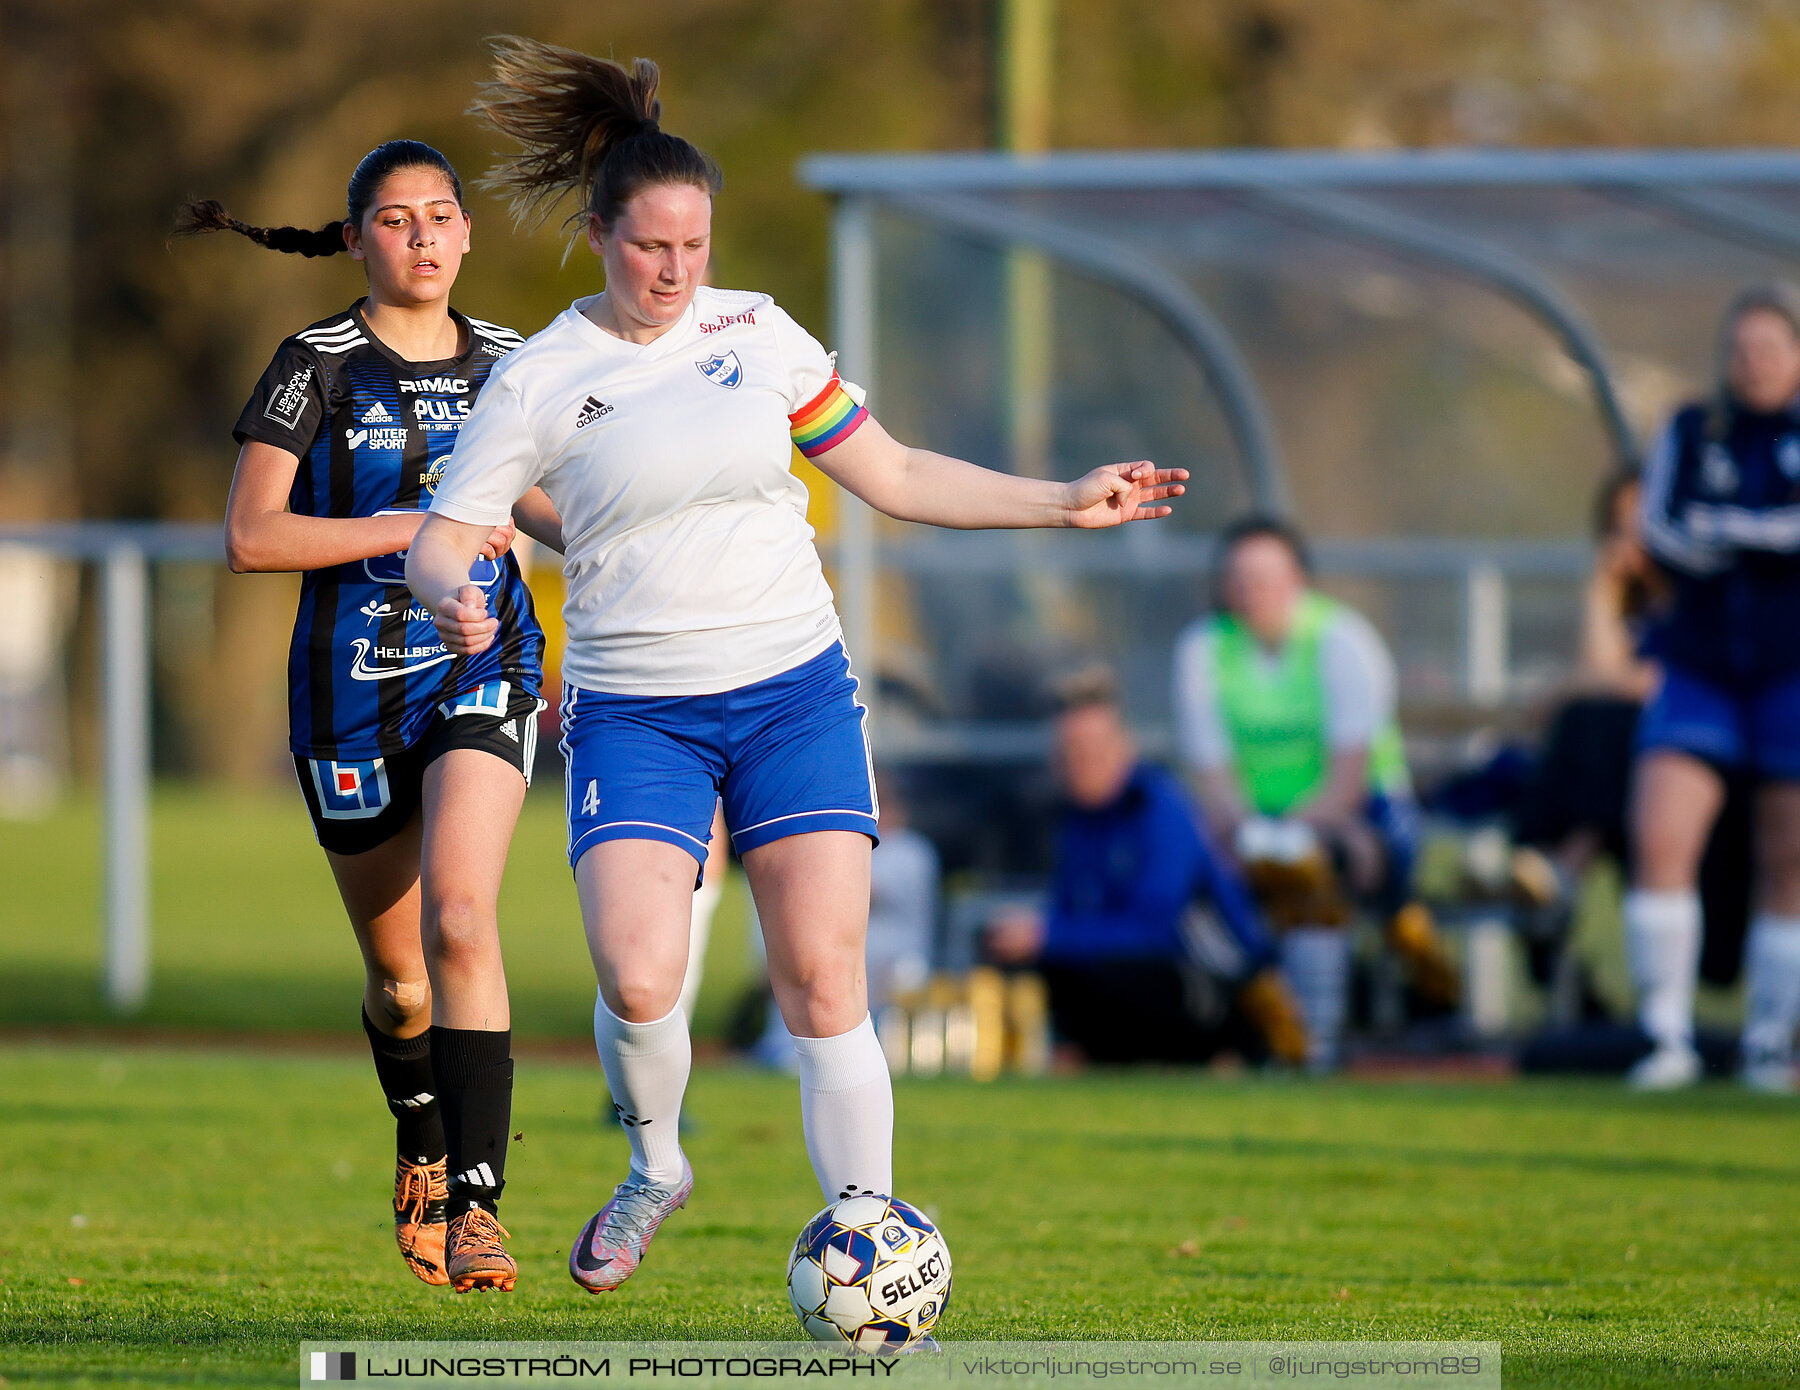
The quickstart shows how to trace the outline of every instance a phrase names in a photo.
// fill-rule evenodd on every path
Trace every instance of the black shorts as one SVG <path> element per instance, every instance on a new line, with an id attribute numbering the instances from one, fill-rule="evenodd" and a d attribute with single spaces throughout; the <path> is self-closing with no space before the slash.
<path id="1" fill-rule="evenodd" d="M 502 758 L 521 773 L 529 786 L 537 744 L 537 716 L 545 704 L 535 696 L 510 688 L 504 713 L 485 705 L 482 697 L 489 687 L 457 697 L 435 712 L 418 741 L 397 755 L 360 761 L 294 756 L 295 772 L 321 847 L 336 854 L 355 855 L 377 848 L 402 830 L 420 806 L 424 773 L 432 762 L 454 749 L 478 749 Z"/>

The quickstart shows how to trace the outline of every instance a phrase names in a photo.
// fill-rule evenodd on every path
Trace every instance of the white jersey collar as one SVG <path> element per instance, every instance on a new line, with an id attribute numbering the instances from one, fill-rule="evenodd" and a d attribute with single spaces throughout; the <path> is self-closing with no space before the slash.
<path id="1" fill-rule="evenodd" d="M 584 340 L 602 351 L 636 360 L 653 359 L 679 349 L 691 336 L 696 319 L 699 296 L 697 291 L 681 318 L 650 343 L 639 345 L 619 337 L 596 325 L 584 312 L 600 298 L 600 293 L 575 299 L 565 312 L 577 334 Z"/>

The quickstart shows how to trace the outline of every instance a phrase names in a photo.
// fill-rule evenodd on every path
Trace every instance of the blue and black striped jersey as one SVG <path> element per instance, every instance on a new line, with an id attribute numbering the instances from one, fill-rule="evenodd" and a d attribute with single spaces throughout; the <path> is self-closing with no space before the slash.
<path id="1" fill-rule="evenodd" d="M 283 341 L 237 422 L 233 435 L 290 451 L 301 459 L 288 504 L 293 513 L 324 517 L 355 517 L 428 508 L 459 429 L 494 364 L 523 340 L 512 330 L 452 312 L 466 345 L 460 357 L 440 362 L 412 363 L 395 356 L 368 331 L 361 302 Z M 305 572 L 289 659 L 290 742 L 293 753 L 312 758 L 368 758 L 393 756 L 417 740 L 438 704 L 498 680 L 536 696 L 541 682 L 543 635 L 516 560 L 478 561 L 470 578 L 484 589 L 501 629 L 494 645 L 475 659 L 456 658 L 440 643 L 430 618 L 405 586 L 403 552 Z"/>

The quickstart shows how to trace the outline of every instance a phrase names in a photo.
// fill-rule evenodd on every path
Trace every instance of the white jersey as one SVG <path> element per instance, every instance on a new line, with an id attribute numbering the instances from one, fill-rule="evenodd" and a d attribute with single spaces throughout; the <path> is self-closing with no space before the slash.
<path id="1" fill-rule="evenodd" d="M 457 521 L 490 527 L 506 521 L 518 496 L 540 483 L 562 516 L 567 587 L 565 679 L 579 688 L 630 695 L 687 696 L 738 688 L 798 666 L 839 640 L 839 622 L 806 519 L 808 493 L 791 471 L 790 416 L 833 387 L 833 364 L 820 345 L 765 294 L 700 288 L 684 317 L 649 345 L 632 344 L 599 328 L 582 313 L 598 296 L 581 299 L 497 365 L 459 437 L 431 509 Z"/>
<path id="2" fill-rule="evenodd" d="M 1393 661 L 1378 633 L 1365 617 L 1344 605 L 1336 609 L 1319 635 L 1318 656 L 1324 706 L 1326 747 L 1333 753 L 1368 750 L 1378 733 L 1396 719 L 1397 679 Z M 1209 620 L 1203 618 L 1185 628 L 1176 641 L 1174 664 L 1174 710 L 1178 750 L 1183 764 L 1196 771 L 1226 770 L 1233 765 L 1234 755 L 1213 682 L 1215 632 Z M 1262 653 L 1271 668 L 1281 663 L 1282 651 Z"/>

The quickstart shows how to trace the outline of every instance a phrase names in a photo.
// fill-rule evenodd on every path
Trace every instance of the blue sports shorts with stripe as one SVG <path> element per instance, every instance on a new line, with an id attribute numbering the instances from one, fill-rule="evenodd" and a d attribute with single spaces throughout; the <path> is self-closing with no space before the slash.
<path id="1" fill-rule="evenodd" d="M 875 840 L 878 810 L 866 728 L 866 715 L 844 646 L 837 641 L 818 656 L 775 676 L 732 690 L 700 696 L 629 696 L 565 686 L 562 711 L 571 868 L 593 846 L 610 840 L 649 839 L 676 845 L 704 864 L 717 800 L 722 799 L 726 825 L 739 854 L 791 835 L 823 830 L 850 830 Z"/>

